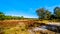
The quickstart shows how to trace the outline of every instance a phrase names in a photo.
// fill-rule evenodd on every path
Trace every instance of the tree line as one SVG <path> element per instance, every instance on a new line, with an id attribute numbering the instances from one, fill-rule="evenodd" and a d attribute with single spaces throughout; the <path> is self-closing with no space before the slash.
<path id="1" fill-rule="evenodd" d="M 23 16 L 19 16 L 21 17 L 17 16 L 8 16 L 6 15 L 2 12 L 0 12 L 0 20 L 19 20 L 24 18 Z"/>
<path id="2" fill-rule="evenodd" d="M 60 19 L 60 7 L 56 7 L 53 9 L 53 13 L 52 15 L 51 11 L 48 10 L 43 8 L 37 9 L 36 12 L 38 16 L 39 19 L 51 20 L 54 19 Z"/>
<path id="3" fill-rule="evenodd" d="M 48 20 L 56 19 L 60 19 L 60 7 L 56 7 L 52 10 L 54 10 L 52 15 L 51 11 L 47 10 L 48 9 L 41 8 L 37 9 L 36 12 L 38 16 L 39 19 Z M 0 20 L 13 20 L 11 19 L 17 20 L 25 18 L 22 16 L 21 17 L 17 16 L 8 16 L 6 15 L 2 12 L 0 12 Z"/>

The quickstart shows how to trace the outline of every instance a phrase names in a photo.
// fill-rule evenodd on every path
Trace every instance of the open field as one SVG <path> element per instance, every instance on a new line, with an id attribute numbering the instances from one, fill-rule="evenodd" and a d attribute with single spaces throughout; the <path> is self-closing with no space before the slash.
<path id="1" fill-rule="evenodd" d="M 49 21 L 34 21 L 34 20 L 4 20 L 4 21 L 0 21 L 0 29 L 1 29 L 1 31 L 0 34 L 52 34 L 53 33 L 53 34 L 56 34 L 56 32 L 53 31 L 50 31 L 50 30 L 45 30 L 43 31 L 43 30 L 34 31 L 32 29 L 35 29 L 35 27 L 37 27 L 37 26 L 39 23 L 44 23 L 46 24 L 49 23 Z M 36 25 L 33 24 L 36 23 Z M 33 25 L 31 26 L 31 25 Z M 38 24 L 37 23 L 38 23 Z M 30 26 L 30 27 L 29 27 Z M 1 33 L 2 32 L 2 33 Z"/>

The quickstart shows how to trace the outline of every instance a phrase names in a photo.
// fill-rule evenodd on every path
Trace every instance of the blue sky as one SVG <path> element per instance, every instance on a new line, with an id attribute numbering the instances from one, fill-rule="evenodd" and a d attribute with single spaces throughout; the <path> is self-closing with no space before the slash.
<path id="1" fill-rule="evenodd" d="M 4 12 L 6 15 L 19 16 L 21 16 L 33 18 L 37 18 L 36 11 L 38 8 L 42 8 L 43 7 L 47 9 L 52 12 L 53 12 L 53 8 L 57 6 L 60 6 L 60 0 L 0 0 L 0 11 Z"/>

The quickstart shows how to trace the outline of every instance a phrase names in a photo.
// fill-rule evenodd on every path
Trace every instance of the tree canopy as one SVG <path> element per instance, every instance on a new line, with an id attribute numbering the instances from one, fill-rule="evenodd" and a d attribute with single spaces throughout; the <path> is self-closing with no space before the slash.
<path id="1" fill-rule="evenodd" d="M 43 8 L 37 9 L 36 12 L 38 16 L 39 19 L 60 19 L 60 7 L 56 7 L 52 10 L 54 10 L 52 15 L 51 11 L 47 10 Z"/>
<path id="2" fill-rule="evenodd" d="M 0 12 L 0 20 L 4 20 L 5 15 L 4 14 L 3 12 Z"/>
<path id="3" fill-rule="evenodd" d="M 55 7 L 54 9 L 54 13 L 57 18 L 60 18 L 60 7 Z"/>
<path id="4" fill-rule="evenodd" d="M 51 15 L 51 12 L 43 8 L 36 10 L 36 12 L 39 17 L 39 19 L 49 19 Z"/>

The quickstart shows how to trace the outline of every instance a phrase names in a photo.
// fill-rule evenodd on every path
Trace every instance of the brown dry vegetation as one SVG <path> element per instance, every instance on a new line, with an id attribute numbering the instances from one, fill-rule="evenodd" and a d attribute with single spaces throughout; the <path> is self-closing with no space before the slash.
<path id="1" fill-rule="evenodd" d="M 0 21 L 0 28 L 10 28 L 10 29 L 7 29 L 6 32 L 8 31 L 9 33 L 11 28 L 13 28 L 15 31 L 16 27 L 19 23 L 24 23 L 25 25 L 31 25 L 32 24 L 33 25 L 35 22 L 38 22 L 38 23 L 44 23 L 44 22 L 46 23 L 50 21 L 34 21 L 34 20 L 4 20 L 4 21 Z M 35 32 L 36 34 L 56 34 L 55 32 L 47 30 L 47 31 L 38 31 L 38 32 Z M 18 29 L 20 31 L 21 28 L 18 26 L 20 28 Z M 26 33 L 28 32 L 26 31 Z M 25 33 L 25 31 L 24 32 Z M 23 26 L 23 25 L 22 26 Z M 12 31 L 12 30 L 11 30 Z M 22 32 L 22 31 L 21 31 Z M 13 32 L 12 33 L 13 33 Z M 11 34 L 11 33 L 10 34 Z"/>
<path id="2" fill-rule="evenodd" d="M 20 23 L 29 24 L 33 24 L 34 22 L 33 21 L 23 20 L 3 20 L 5 21 L 0 21 L 0 26 L 3 27 L 14 27 L 18 24 Z"/>

